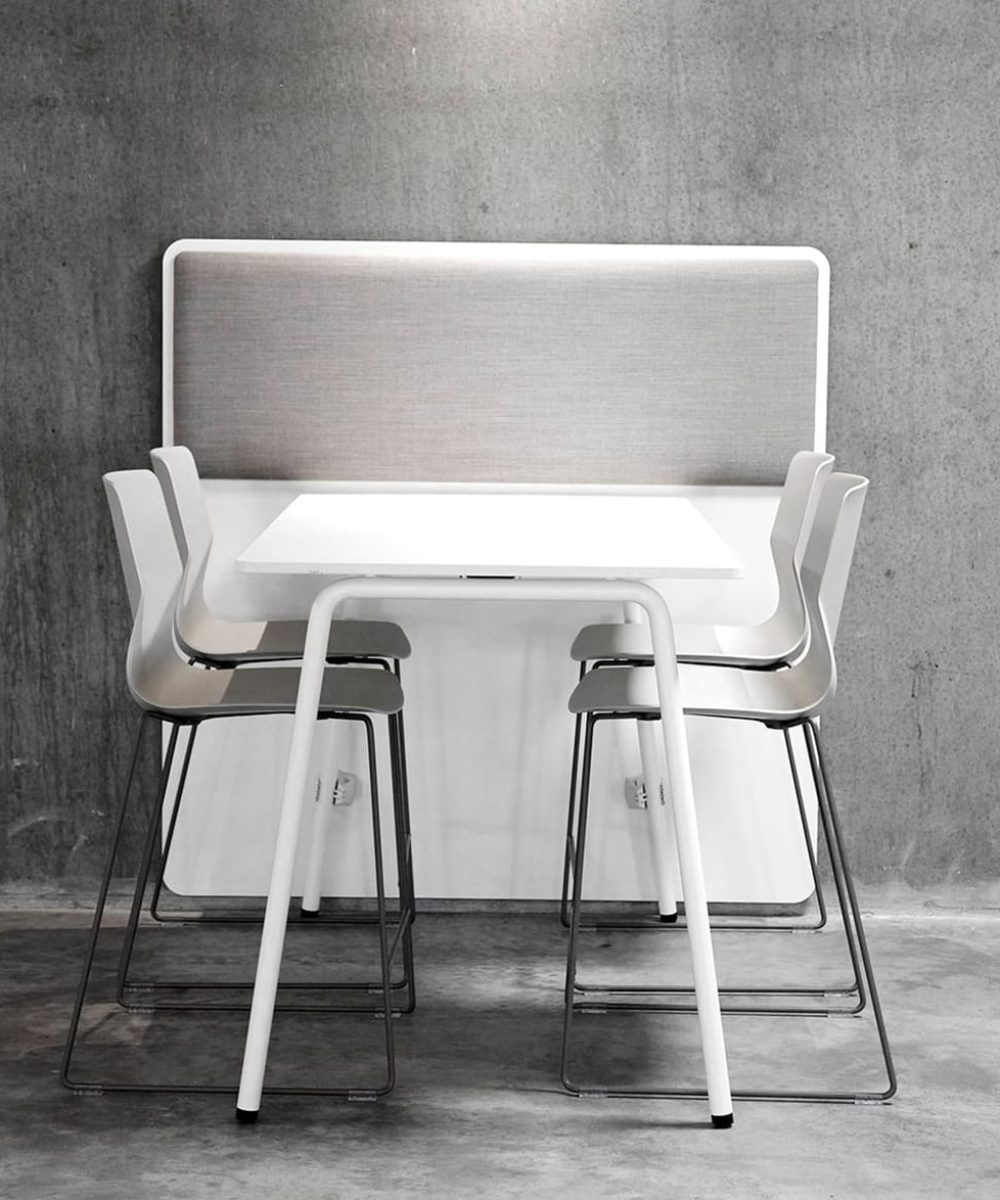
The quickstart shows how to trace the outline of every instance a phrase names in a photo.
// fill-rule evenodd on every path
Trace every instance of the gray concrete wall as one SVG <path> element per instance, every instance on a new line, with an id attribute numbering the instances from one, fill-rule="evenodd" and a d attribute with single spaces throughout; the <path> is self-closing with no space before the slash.
<path id="1" fill-rule="evenodd" d="M 395 3 L 243 0 L 6 0 L 0 9 L 0 360 L 3 593 L 3 738 L 0 748 L 0 882 L 38 889 L 89 885 L 106 843 L 111 802 L 135 716 L 123 698 L 122 653 L 127 619 L 99 481 L 102 470 L 144 464 L 159 427 L 159 255 L 178 236 L 815 244 L 833 267 L 829 443 L 842 465 L 873 480 L 840 649 L 842 688 L 827 736 L 860 876 L 921 887 L 990 884 L 1000 867 L 996 708 L 999 485 L 992 464 L 997 438 L 1000 155 L 995 134 L 1000 28 L 994 0 L 917 0 L 902 6 L 871 0 L 439 0 Z"/>

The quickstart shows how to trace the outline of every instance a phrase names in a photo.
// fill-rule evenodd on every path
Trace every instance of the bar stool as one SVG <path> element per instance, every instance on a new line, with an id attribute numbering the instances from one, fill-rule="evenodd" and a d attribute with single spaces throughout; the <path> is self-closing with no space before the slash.
<path id="1" fill-rule="evenodd" d="M 857 899 L 819 738 L 818 715 L 833 698 L 836 682 L 833 645 L 868 481 L 858 475 L 833 474 L 824 486 L 801 565 L 802 590 L 811 632 L 807 653 L 789 668 L 767 671 L 689 664 L 680 666 L 681 691 L 685 714 L 757 722 L 783 733 L 792 771 L 791 732 L 802 729 L 860 1003 L 843 1015 L 858 1015 L 870 1001 L 888 1083 L 882 1092 L 745 1090 L 732 1093 L 737 1098 L 863 1102 L 887 1101 L 896 1091 L 896 1079 Z M 560 1074 L 567 1089 L 578 1094 L 582 1091 L 569 1077 L 572 1019 L 576 1012 L 691 1012 L 692 1006 L 629 999 L 615 1002 L 607 997 L 614 994 L 651 995 L 688 989 L 629 987 L 582 988 L 576 981 L 594 729 L 600 721 L 628 719 L 645 722 L 660 719 L 654 674 L 648 667 L 612 666 L 587 674 L 572 694 L 569 711 L 586 718 L 580 788 L 572 866 L 572 894 Z M 839 1010 L 759 1007 L 727 1008 L 723 1011 L 786 1016 L 827 1016 Z M 675 1091 L 607 1091 L 611 1095 L 671 1096 Z M 787 990 L 801 994 L 805 989 L 761 988 L 738 991 L 781 995 Z M 579 991 L 601 993 L 600 999 L 577 1000 Z"/>
<path id="2" fill-rule="evenodd" d="M 187 446 L 168 446 L 151 450 L 152 467 L 160 483 L 183 566 L 183 578 L 175 618 L 175 633 L 179 646 L 192 660 L 208 667 L 229 667 L 301 659 L 307 626 L 306 621 L 229 621 L 212 612 L 205 595 L 205 577 L 213 543 L 213 528 L 196 461 Z M 327 662 L 365 664 L 391 670 L 401 683 L 400 661 L 409 657 L 412 649 L 403 629 L 393 622 L 362 619 L 339 619 L 331 625 Z M 300 912 L 303 917 L 330 923 L 355 923 L 357 918 L 336 914 L 320 914 L 319 880 L 330 805 L 317 804 L 312 846 Z M 164 876 L 180 805 L 175 805 L 151 905 L 152 918 L 162 921 L 228 923 L 261 920 L 258 916 L 236 915 L 176 916 L 159 908 Z M 405 777 L 400 781 L 406 834 L 410 832 L 408 796 Z M 400 767 L 405 772 L 405 731 L 401 712 L 397 721 L 401 746 Z M 406 879 L 412 899 L 414 881 Z"/>
<path id="3" fill-rule="evenodd" d="M 678 625 L 675 629 L 678 662 L 770 670 L 795 661 L 808 646 L 809 626 L 798 572 L 822 488 L 833 468 L 834 457 L 824 452 L 800 451 L 790 461 L 772 525 L 769 542 L 778 595 L 776 608 L 767 620 L 757 626 L 716 626 Z M 579 680 L 591 669 L 613 665 L 651 665 L 652 653 L 648 628 L 644 623 L 625 621 L 589 625 L 580 630 L 571 648 L 571 658 L 580 663 Z M 799 810 L 819 913 L 816 923 L 780 924 L 773 922 L 764 927 L 745 922 L 725 921 L 724 928 L 810 930 L 824 927 L 827 918 L 822 888 L 816 868 L 806 812 L 800 798 Z M 575 722 L 567 838 L 568 847 L 574 823 L 572 797 L 576 795 L 582 718 L 578 715 Z M 563 924 L 568 926 L 569 850 L 564 867 L 560 911 Z M 660 924 L 669 929 L 676 921 L 672 897 L 660 897 Z M 650 922 L 620 919 L 598 922 L 601 928 L 647 927 Z M 647 804 L 658 803 L 658 780 L 646 779 Z M 653 759 L 643 744 L 645 731 L 640 729 L 644 775 Z M 670 846 L 661 846 L 654 827 L 654 857 L 670 854 Z M 672 870 L 659 864 L 659 879 L 669 882 Z"/>
<path id="4" fill-rule="evenodd" d="M 294 713 L 299 672 L 282 668 L 262 670 L 202 670 L 184 661 L 175 648 L 173 626 L 181 570 L 160 488 L 151 470 L 108 473 L 104 479 L 133 616 L 126 666 L 127 686 L 143 714 L 102 880 L 61 1067 L 61 1082 L 75 1090 L 236 1092 L 236 1087 L 90 1083 L 71 1078 L 71 1064 L 117 855 L 131 801 L 143 731 L 153 721 L 172 727 L 119 961 L 119 985 L 125 971 L 141 913 L 153 854 L 160 835 L 163 804 L 182 726 L 197 728 L 204 720 Z M 391 943 L 381 846 L 381 821 L 372 716 L 386 717 L 393 759 L 400 755 L 397 719 L 403 704 L 402 690 L 393 673 L 349 666 L 328 667 L 323 684 L 320 718 L 357 722 L 364 727 L 367 748 L 380 968 L 378 1009 L 384 1026 L 386 1078 L 360 1088 L 365 1095 L 383 1095 L 395 1082 L 391 964 L 401 946 L 412 979 L 411 900 L 401 883 L 399 919 Z M 394 794 L 394 834 L 401 881 L 405 878 L 406 845 L 399 794 Z M 275 1088 L 283 1093 L 357 1096 L 359 1088 Z M 190 740 L 181 765 L 180 791 L 192 753 Z M 371 980 L 348 987 L 372 991 Z M 339 1006 L 318 1011 L 347 1011 Z M 350 1010 L 371 1014 L 371 1008 Z M 394 784 L 400 773 L 393 768 Z"/>

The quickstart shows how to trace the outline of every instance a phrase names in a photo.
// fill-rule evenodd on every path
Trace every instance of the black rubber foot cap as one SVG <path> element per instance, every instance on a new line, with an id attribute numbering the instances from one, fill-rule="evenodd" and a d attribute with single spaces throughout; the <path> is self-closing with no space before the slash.
<path id="1" fill-rule="evenodd" d="M 300 908 L 300 917 L 304 919 L 311 919 L 318 918 L 319 914 L 319 909 L 312 910 L 304 908 Z"/>
<path id="2" fill-rule="evenodd" d="M 259 1115 L 259 1110 L 245 1110 L 237 1107 L 235 1111 L 236 1115 L 236 1119 L 238 1123 L 246 1125 L 253 1124 L 257 1122 Z"/>
<path id="3" fill-rule="evenodd" d="M 677 924 L 679 914 L 675 912 L 671 914 L 659 914 L 659 922 L 665 924 Z"/>
<path id="4" fill-rule="evenodd" d="M 733 1113 L 722 1115 L 712 1115 L 711 1119 L 714 1128 L 731 1128 L 733 1124 Z"/>

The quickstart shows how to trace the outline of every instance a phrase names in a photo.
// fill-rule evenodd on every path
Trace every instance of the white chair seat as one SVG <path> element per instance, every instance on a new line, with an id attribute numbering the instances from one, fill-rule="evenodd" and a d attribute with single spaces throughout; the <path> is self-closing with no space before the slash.
<path id="1" fill-rule="evenodd" d="M 328 656 L 362 657 L 375 656 L 390 659 L 404 659 L 409 657 L 411 652 L 410 642 L 400 626 L 389 621 L 345 619 L 338 618 L 333 622 L 328 643 Z M 301 657 L 304 648 L 307 625 L 306 621 L 269 621 L 252 652 L 263 662 L 263 656 Z"/>
<path id="2" fill-rule="evenodd" d="M 674 630 L 678 662 L 703 663 L 754 667 L 763 659 L 768 660 L 772 643 L 768 630 L 762 627 L 677 625 Z M 571 649 L 571 657 L 578 662 L 591 662 L 605 660 L 623 661 L 638 665 L 652 663 L 652 647 L 648 626 L 637 621 L 587 625 L 578 634 Z"/>
<path id="3" fill-rule="evenodd" d="M 197 659 L 227 665 L 286 661 L 302 658 L 307 627 L 306 621 L 228 622 L 210 618 L 203 622 L 189 618 L 185 626 L 185 648 L 190 652 L 192 642 L 200 649 Z M 336 619 L 331 626 L 327 649 L 327 657 L 404 659 L 410 657 L 411 645 L 401 627 L 391 622 L 370 620 Z"/>
<path id="4" fill-rule="evenodd" d="M 798 719 L 817 711 L 826 695 L 813 687 L 813 681 L 793 669 L 759 671 L 694 664 L 679 664 L 682 703 L 685 714 L 774 722 Z M 615 666 L 589 672 L 572 693 L 569 706 L 572 713 L 609 712 L 642 714 L 659 712 L 655 673 L 652 667 Z"/>
<path id="5" fill-rule="evenodd" d="M 191 667 L 183 689 L 175 687 L 181 676 L 175 676 L 160 689 L 156 698 L 149 703 L 149 711 L 177 716 L 211 718 L 233 717 L 243 715 L 277 715 L 294 713 L 300 676 L 297 669 L 283 668 L 203 671 Z M 320 716 L 345 712 L 358 712 L 387 715 L 399 712 L 403 705 L 403 693 L 398 681 L 391 672 L 363 667 L 328 667 L 324 675 L 319 710 Z"/>

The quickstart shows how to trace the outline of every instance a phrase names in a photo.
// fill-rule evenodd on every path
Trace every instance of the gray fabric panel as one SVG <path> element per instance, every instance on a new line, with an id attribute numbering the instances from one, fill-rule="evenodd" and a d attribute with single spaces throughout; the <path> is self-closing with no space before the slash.
<path id="1" fill-rule="evenodd" d="M 175 262 L 175 442 L 190 446 L 207 477 L 605 484 L 780 483 L 793 452 L 814 445 L 817 269 L 811 262 L 654 262 L 638 249 L 613 263 L 581 246 L 571 262 L 525 254 L 506 262 L 476 255 L 414 257 L 403 242 L 392 256 L 185 252 Z"/>

